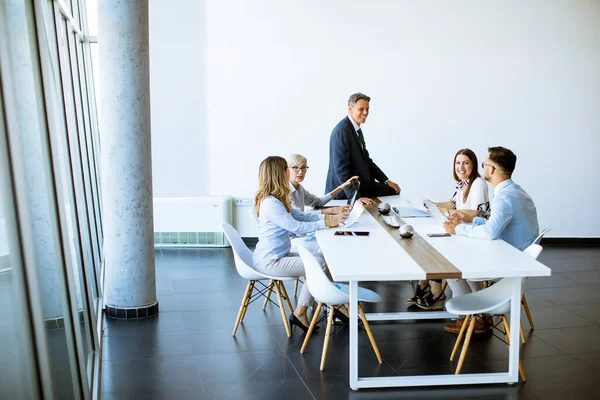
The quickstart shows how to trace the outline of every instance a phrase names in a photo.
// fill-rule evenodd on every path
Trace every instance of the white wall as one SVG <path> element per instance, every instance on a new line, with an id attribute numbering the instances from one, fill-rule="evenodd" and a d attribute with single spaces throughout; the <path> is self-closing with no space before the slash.
<path id="1" fill-rule="evenodd" d="M 197 0 L 150 0 L 149 7 L 150 42 L 150 74 L 151 90 L 153 187 L 155 196 L 170 195 L 200 195 L 209 193 L 207 116 L 206 93 L 206 34 L 204 28 L 205 2 Z"/>
<path id="2" fill-rule="evenodd" d="M 205 77 L 201 64 L 185 81 L 163 71 L 161 80 L 168 79 L 172 91 L 168 97 L 156 100 L 156 78 L 153 82 L 153 136 L 155 151 L 155 189 L 179 190 L 190 183 L 156 180 L 156 165 L 168 171 L 173 163 L 208 162 L 207 174 L 202 178 L 211 193 L 251 197 L 256 189 L 258 163 L 267 155 L 306 154 L 311 168 L 305 186 L 318 194 L 324 190 L 328 161 L 328 143 L 331 130 L 346 113 L 347 96 L 359 90 L 371 96 L 371 114 L 364 128 L 368 148 L 377 164 L 406 191 L 437 199 L 447 199 L 452 192 L 451 160 L 457 148 L 470 147 L 483 159 L 490 144 L 510 147 L 519 157 L 514 177 L 536 200 L 541 225 L 553 227 L 552 237 L 600 237 L 600 216 L 581 211 L 581 201 L 600 198 L 597 151 L 600 147 L 600 4 L 598 0 L 515 1 L 487 2 L 475 1 L 415 1 L 285 0 L 228 1 L 206 0 L 206 15 L 190 0 L 184 12 L 177 10 L 179 21 L 189 21 L 189 14 L 196 14 L 194 41 L 185 37 L 185 25 L 177 33 L 163 33 L 163 47 L 170 47 L 176 60 L 194 56 L 197 63 L 207 61 L 207 98 L 194 97 L 196 110 L 206 105 L 207 131 L 193 129 L 203 116 L 181 114 L 187 133 L 179 133 L 182 141 L 168 144 L 166 125 L 158 133 L 157 114 L 175 114 L 176 96 L 189 96 L 190 85 L 200 94 Z M 204 152 L 201 144 L 208 143 L 207 159 L 189 154 Z M 155 49 L 156 28 L 151 25 L 151 49 Z M 205 15 L 206 35 L 199 24 Z M 151 24 L 160 19 L 152 12 Z M 179 38 L 167 45 L 166 38 Z M 159 74 L 153 64 L 153 79 Z"/>

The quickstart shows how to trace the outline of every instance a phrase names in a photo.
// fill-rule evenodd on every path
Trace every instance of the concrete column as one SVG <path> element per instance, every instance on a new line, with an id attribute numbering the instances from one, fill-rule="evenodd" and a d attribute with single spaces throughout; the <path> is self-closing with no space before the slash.
<path id="1" fill-rule="evenodd" d="M 99 16 L 100 95 L 101 173 L 103 212 L 105 268 L 105 303 L 108 316 L 120 318 L 135 318 L 153 315 L 158 312 L 156 297 L 155 264 L 153 230 L 153 196 L 152 192 L 149 60 L 148 1 L 103 0 L 98 2 Z"/>

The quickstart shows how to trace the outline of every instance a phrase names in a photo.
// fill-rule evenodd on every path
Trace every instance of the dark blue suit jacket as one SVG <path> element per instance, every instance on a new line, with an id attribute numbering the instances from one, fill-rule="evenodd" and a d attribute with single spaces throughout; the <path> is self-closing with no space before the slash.
<path id="1" fill-rule="evenodd" d="M 372 161 L 366 148 L 363 150 L 356 132 L 349 118 L 350 117 L 346 117 L 339 122 L 333 130 L 330 138 L 329 157 L 329 166 L 326 184 L 326 193 L 330 192 L 353 176 L 359 176 L 360 182 L 359 197 L 375 197 L 395 194 L 394 190 L 388 186 L 383 184 L 388 178 L 382 170 Z M 342 191 L 334 199 L 347 199 L 349 193 Z"/>

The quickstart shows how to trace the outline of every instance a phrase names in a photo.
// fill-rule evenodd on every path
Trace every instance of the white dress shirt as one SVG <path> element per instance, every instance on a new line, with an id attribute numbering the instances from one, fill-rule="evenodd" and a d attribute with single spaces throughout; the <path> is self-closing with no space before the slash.
<path id="1" fill-rule="evenodd" d="M 468 183 L 468 181 L 462 181 L 457 184 L 455 192 L 451 200 L 455 205 L 457 210 L 461 210 L 465 209 L 470 210 L 477 210 L 485 212 L 489 211 L 489 201 L 488 186 L 484 179 L 477 177 L 473 182 L 466 200 L 463 202 L 463 193 L 464 189 Z"/>

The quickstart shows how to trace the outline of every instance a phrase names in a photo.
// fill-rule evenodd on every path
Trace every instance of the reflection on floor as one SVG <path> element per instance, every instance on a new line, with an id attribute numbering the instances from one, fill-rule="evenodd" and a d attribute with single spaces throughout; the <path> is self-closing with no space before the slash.
<path id="1" fill-rule="evenodd" d="M 304 336 L 298 329 L 287 339 L 278 309 L 270 304 L 263 313 L 259 302 L 252 304 L 235 338 L 231 333 L 246 282 L 237 275 L 230 249 L 157 249 L 157 289 L 161 314 L 156 318 L 134 321 L 107 320 L 103 336 L 102 399 L 338 399 L 342 398 L 365 399 L 411 398 L 418 399 L 544 399 L 591 398 L 600 388 L 597 369 L 600 365 L 600 247 L 559 248 L 547 246 L 539 260 L 553 269 L 552 277 L 527 279 L 526 292 L 535 325 L 533 332 L 523 317 L 526 342 L 522 347 L 523 363 L 528 376 L 528 382 L 510 386 L 505 384 L 468 387 L 447 387 L 350 391 L 348 384 L 348 331 L 342 326 L 332 335 L 326 369 L 320 373 L 319 367 L 324 329 L 314 335 L 305 353 L 298 352 Z M 448 360 L 456 336 L 442 331 L 447 321 L 387 324 L 373 323 L 373 331 L 384 360 L 382 365 L 378 364 L 365 336 L 361 337 L 359 352 L 361 376 L 411 375 L 426 373 L 452 373 L 455 365 Z M 508 351 L 504 343 L 490 335 L 476 335 L 471 346 L 462 372 L 498 372 L 507 370 Z M 365 310 L 403 310 L 412 290 L 408 282 L 369 285 L 384 297 L 384 301 Z"/>

